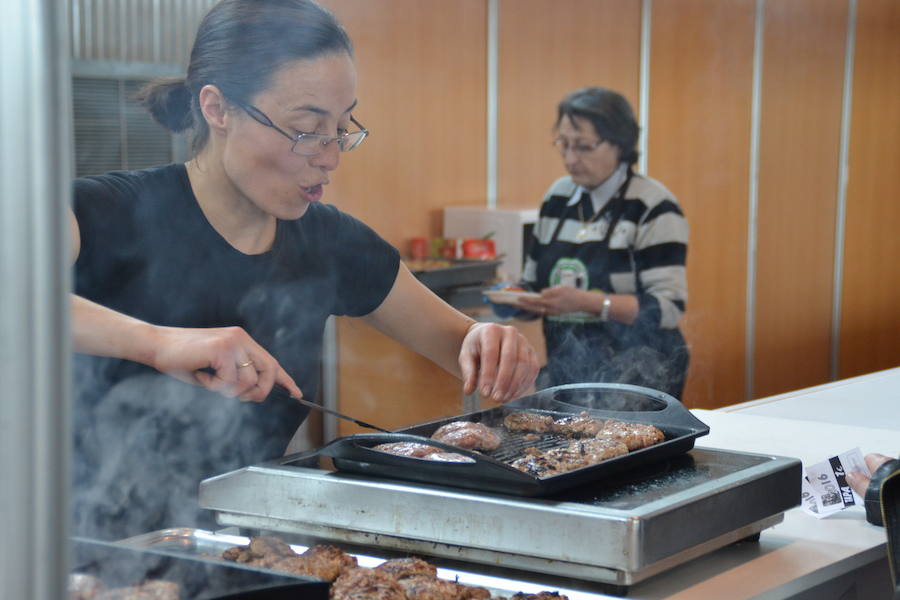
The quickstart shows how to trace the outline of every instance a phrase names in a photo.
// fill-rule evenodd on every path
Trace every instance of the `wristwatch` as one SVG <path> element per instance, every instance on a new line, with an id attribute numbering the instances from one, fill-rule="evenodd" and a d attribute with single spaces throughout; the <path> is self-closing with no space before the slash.
<path id="1" fill-rule="evenodd" d="M 611 299 L 608 294 L 604 294 L 604 297 L 599 315 L 600 320 L 604 322 L 609 321 L 609 315 L 611 304 Z"/>

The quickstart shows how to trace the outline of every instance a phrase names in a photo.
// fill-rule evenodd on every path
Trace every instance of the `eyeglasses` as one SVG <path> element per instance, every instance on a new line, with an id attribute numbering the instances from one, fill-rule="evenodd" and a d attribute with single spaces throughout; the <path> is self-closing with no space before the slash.
<path id="1" fill-rule="evenodd" d="M 558 138 L 553 141 L 553 145 L 559 150 L 560 154 L 564 155 L 570 151 L 579 157 L 584 156 L 593 152 L 606 141 L 602 139 L 592 143 L 582 143 L 570 144 L 568 141 L 561 138 Z"/>
<path id="2" fill-rule="evenodd" d="M 333 137 L 322 134 L 308 133 L 303 132 L 293 135 L 276 126 L 271 119 L 256 107 L 238 102 L 231 101 L 255 120 L 264 126 L 272 128 L 293 142 L 291 149 L 293 153 L 304 156 L 312 156 L 320 154 L 330 143 L 336 142 L 341 152 L 348 152 L 359 146 L 370 132 L 351 116 L 350 121 L 360 129 L 355 131 L 345 132 Z"/>

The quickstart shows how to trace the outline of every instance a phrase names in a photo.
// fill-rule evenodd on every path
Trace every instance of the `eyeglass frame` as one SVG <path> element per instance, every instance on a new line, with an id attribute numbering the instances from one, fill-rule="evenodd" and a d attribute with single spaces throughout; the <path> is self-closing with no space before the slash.
<path id="1" fill-rule="evenodd" d="M 229 100 L 243 110 L 252 118 L 259 123 L 276 131 L 293 142 L 291 152 L 300 156 L 317 156 L 323 150 L 313 153 L 301 153 L 294 150 L 297 144 L 304 138 L 318 138 L 323 149 L 333 142 L 338 142 L 339 152 L 348 152 L 359 146 L 370 133 L 366 128 L 351 115 L 349 120 L 360 129 L 355 131 L 347 132 L 337 136 L 329 136 L 321 134 L 302 132 L 296 135 L 292 135 L 279 127 L 264 113 L 257 107 L 234 100 Z M 357 133 L 363 133 L 356 143 L 345 149 L 341 141 L 350 135 Z"/>
<path id="2" fill-rule="evenodd" d="M 563 146 L 562 142 L 563 142 L 562 138 L 555 138 L 552 143 L 563 156 L 570 151 L 578 157 L 583 157 L 595 151 L 604 143 L 608 141 L 608 140 L 601 138 L 591 146 L 584 144 L 576 144 Z"/>

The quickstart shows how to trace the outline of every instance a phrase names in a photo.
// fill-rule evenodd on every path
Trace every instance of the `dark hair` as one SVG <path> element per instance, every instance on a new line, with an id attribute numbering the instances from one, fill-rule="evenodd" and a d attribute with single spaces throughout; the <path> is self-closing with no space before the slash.
<path id="1" fill-rule="evenodd" d="M 558 128 L 564 117 L 580 117 L 589 121 L 600 138 L 618 147 L 620 161 L 630 166 L 637 162 L 639 154 L 636 148 L 640 129 L 630 105 L 622 95 L 612 90 L 596 87 L 585 87 L 569 94 L 558 104 L 558 115 L 554 128 Z"/>
<path id="2" fill-rule="evenodd" d="M 213 6 L 200 23 L 192 50 L 186 78 L 157 80 L 148 84 L 138 93 L 137 98 L 160 124 L 174 132 L 195 128 L 193 145 L 195 152 L 205 146 L 209 132 L 200 110 L 198 98 L 201 87 L 210 84 L 217 86 L 228 99 L 249 104 L 254 96 L 267 87 L 276 71 L 286 62 L 299 59 L 311 59 L 330 53 L 345 52 L 352 56 L 352 45 L 346 32 L 332 14 L 311 0 L 222 0 Z"/>

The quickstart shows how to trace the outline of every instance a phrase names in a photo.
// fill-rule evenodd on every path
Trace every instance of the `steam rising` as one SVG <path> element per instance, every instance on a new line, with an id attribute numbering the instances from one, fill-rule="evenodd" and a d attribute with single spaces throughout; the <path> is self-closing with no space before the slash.
<path id="1" fill-rule="evenodd" d="M 226 398 L 158 373 L 148 373 L 123 380 L 89 404 L 83 402 L 74 413 L 75 462 L 73 466 L 74 530 L 77 535 L 101 539 L 119 539 L 166 527 L 210 527 L 214 523 L 207 511 L 201 511 L 197 502 L 199 480 L 283 454 L 283 434 L 273 435 L 273 443 L 260 445 L 257 437 L 241 435 L 245 428 L 257 426 L 263 406 Z M 90 375 L 105 366 L 103 360 L 79 356 L 76 361 L 90 364 L 90 368 L 79 368 L 79 397 L 92 397 L 84 388 L 97 384 Z M 273 433 L 281 426 L 278 414 L 273 411 L 267 422 Z"/>
<path id="2" fill-rule="evenodd" d="M 687 361 L 685 348 L 684 366 L 680 365 L 680 356 L 669 357 L 659 350 L 644 344 L 620 348 L 621 342 L 610 343 L 611 338 L 627 339 L 627 335 L 612 336 L 606 333 L 589 333 L 590 329 L 580 330 L 576 328 L 558 327 L 551 334 L 557 341 L 556 351 L 547 367 L 542 371 L 538 381 L 538 387 L 542 388 L 569 383 L 621 383 L 641 386 L 665 392 L 676 397 L 680 396 L 680 390 L 675 390 L 682 380 Z M 617 327 L 626 331 L 628 326 L 608 322 L 605 327 Z"/>

